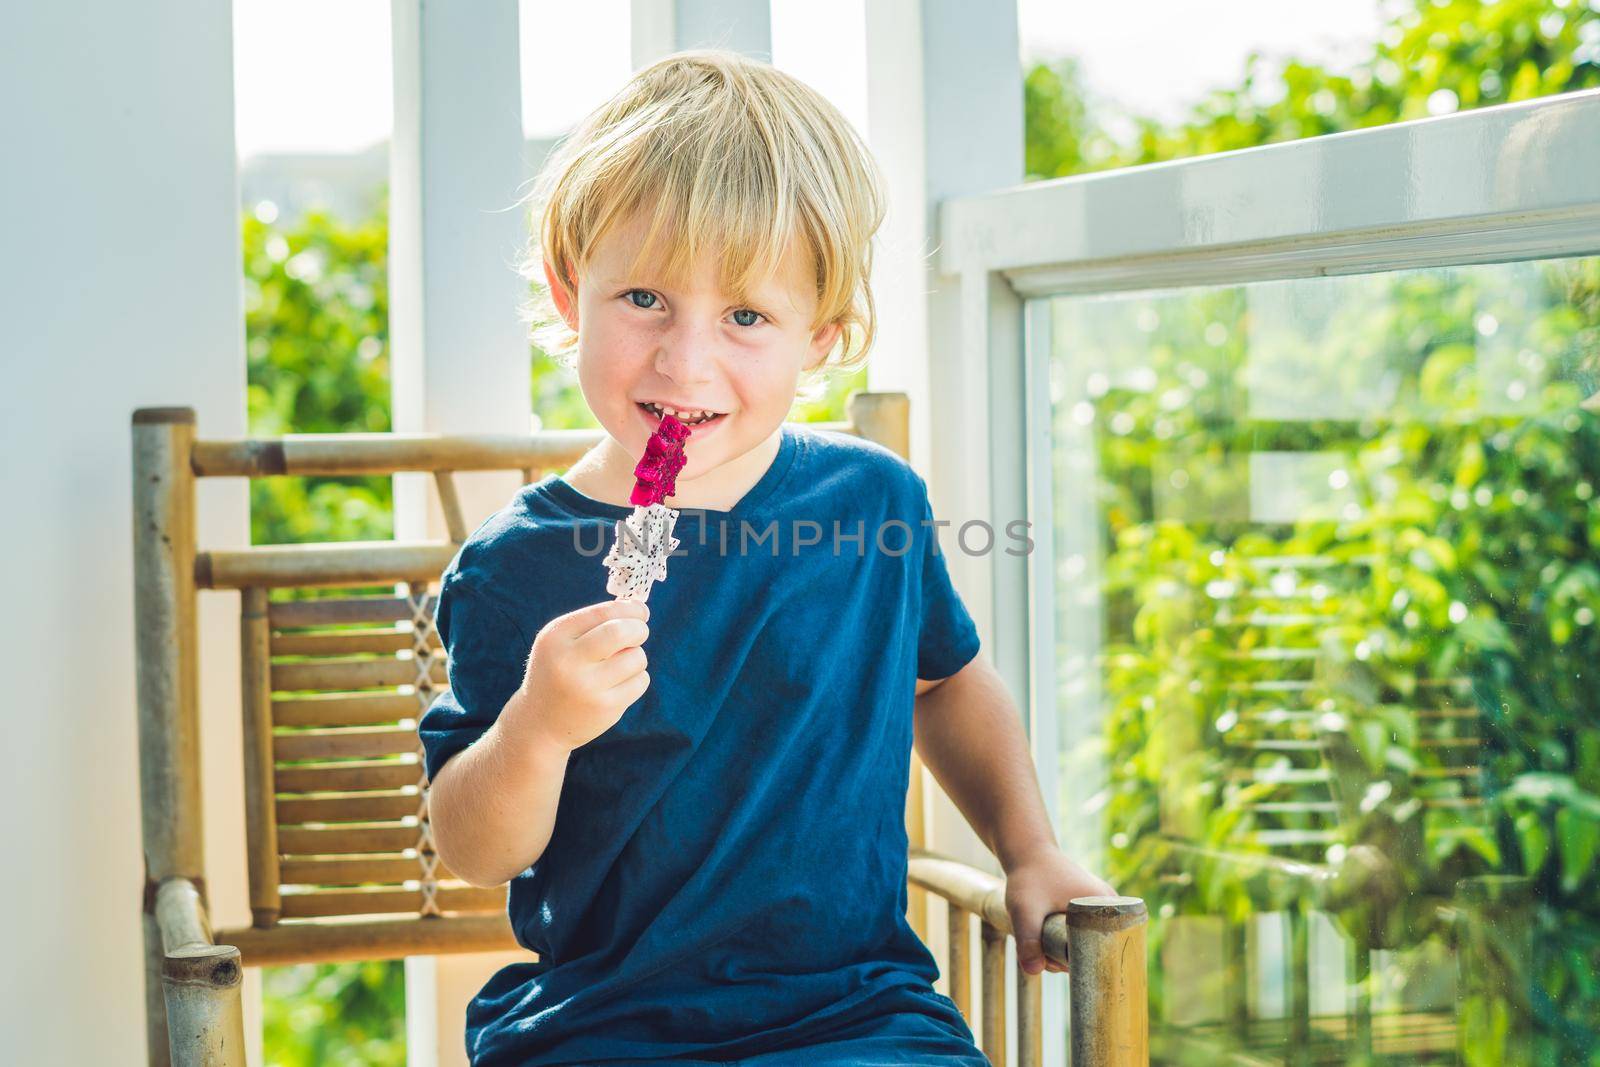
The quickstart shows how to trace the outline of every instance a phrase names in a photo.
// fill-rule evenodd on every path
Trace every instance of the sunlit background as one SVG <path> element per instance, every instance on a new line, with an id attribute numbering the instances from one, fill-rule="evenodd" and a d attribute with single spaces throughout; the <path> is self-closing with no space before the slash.
<path id="1" fill-rule="evenodd" d="M 1092 484 L 1092 507 L 1058 506 L 1063 622 L 1063 697 L 1099 708 L 1089 727 L 1063 733 L 1062 767 L 1079 775 L 1062 804 L 1091 804 L 1102 817 L 1085 849 L 1152 907 L 1153 1022 L 1171 1063 L 1280 1063 L 1315 1062 L 1455 1063 L 1453 996 L 1478 996 L 1462 1015 L 1490 1064 L 1515 1044 L 1526 1062 L 1595 1062 L 1599 1000 L 1593 866 L 1600 844 L 1594 700 L 1570 696 L 1568 713 L 1592 716 L 1582 745 L 1560 726 L 1497 743 L 1541 752 L 1532 784 L 1503 750 L 1481 759 L 1522 790 L 1484 798 L 1478 784 L 1478 721 L 1466 668 L 1437 654 L 1460 625 L 1491 643 L 1508 623 L 1492 607 L 1511 593 L 1462 574 L 1427 524 L 1480 522 L 1531 555 L 1505 581 L 1568 580 L 1566 605 L 1527 654 L 1556 687 L 1592 640 L 1600 576 L 1558 564 L 1562 538 L 1597 526 L 1582 462 L 1519 474 L 1516 449 L 1541 450 L 1562 428 L 1600 342 L 1600 266 L 1592 259 L 1387 276 L 1051 301 L 1055 468 L 1063 496 Z M 1225 4 L 1019 0 L 1029 181 L 1347 130 L 1600 84 L 1600 0 L 1230 0 Z M 251 434 L 389 429 L 386 188 L 392 104 L 389 4 L 383 0 L 234 0 Z M 1496 944 L 1445 945 L 1405 914 L 1366 952 L 1349 951 L 1325 916 L 1276 897 L 1272 863 L 1341 863 L 1357 823 L 1399 852 L 1420 895 L 1445 876 L 1543 878 L 1539 907 L 1486 882 L 1485 913 L 1511 915 L 1539 951 L 1541 1038 L 1488 987 L 1456 988 L 1450 951 L 1498 959 Z M 404 1063 L 404 975 L 398 962 L 277 968 L 266 972 L 266 1060 L 282 1066 Z M 552 143 L 629 75 L 628 2 L 522 3 L 522 111 L 530 178 Z M 377 479 L 262 479 L 251 486 L 255 543 L 391 537 L 390 480 Z M 1332 773 L 1303 726 L 1311 698 L 1331 700 L 1327 678 L 1303 674 L 1330 619 L 1356 635 L 1389 634 L 1389 643 L 1353 640 L 1351 670 L 1371 672 L 1379 718 L 1328 704 L 1351 717 L 1349 767 Z M 860 124 L 863 92 L 851 63 L 821 63 L 856 4 L 773 0 L 774 63 L 812 80 Z M 535 423 L 556 428 L 593 425 L 569 374 L 531 346 Z M 1368 524 L 1339 543 L 1295 500 L 1345 503 L 1377 485 L 1384 506 L 1337 517 Z M 1345 406 L 1311 414 L 1281 401 L 1310 376 Z M 1206 857 L 1238 847 L 1262 857 L 1264 874 L 1225 874 Z M 1505 356 L 1491 375 L 1458 362 L 1493 336 Z M 1536 533 L 1505 519 L 1537 492 L 1547 509 Z M 834 417 L 857 375 L 796 417 Z M 1506 711 L 1548 695 L 1531 682 L 1504 690 Z M 1429 814 L 1409 826 L 1393 812 L 1408 797 Z M 1292 496 L 1252 500 L 1250 478 Z M 1173 959 L 1215 980 L 1186 984 Z M 1516 831 L 1496 831 L 1490 801 Z M 1473 308 L 1498 298 L 1492 324 Z M 1188 678 L 1181 702 L 1163 687 Z"/>

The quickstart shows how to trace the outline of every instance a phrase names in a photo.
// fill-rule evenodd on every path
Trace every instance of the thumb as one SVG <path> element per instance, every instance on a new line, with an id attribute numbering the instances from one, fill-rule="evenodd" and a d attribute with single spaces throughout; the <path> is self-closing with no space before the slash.
<path id="1" fill-rule="evenodd" d="M 1042 942 L 1037 936 L 1018 940 L 1017 950 L 1019 962 L 1023 969 L 1030 975 L 1040 973 L 1044 968 L 1045 962 L 1042 950 Z"/>

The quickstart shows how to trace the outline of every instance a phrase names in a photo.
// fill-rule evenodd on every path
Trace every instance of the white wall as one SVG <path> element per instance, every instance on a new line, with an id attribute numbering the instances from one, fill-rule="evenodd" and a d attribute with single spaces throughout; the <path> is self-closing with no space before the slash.
<path id="1" fill-rule="evenodd" d="M 144 1046 L 140 912 L 142 881 L 133 663 L 129 417 L 140 406 L 194 406 L 202 436 L 238 435 L 244 431 L 244 370 L 234 152 L 230 4 L 195 0 L 146 0 L 138 4 L 6 4 L 0 16 L 0 140 L 7 162 L 0 172 L 0 350 L 5 396 L 0 428 L 5 516 L 0 532 L 8 574 L 1 632 L 7 672 L 0 835 L 11 858 L 0 893 L 8 933 L 0 996 L 0 1029 L 11 1064 L 142 1063 Z M 224 922 L 245 922 L 236 673 L 237 597 L 205 593 L 199 625 L 212 667 L 201 679 L 204 744 L 210 767 L 207 832 L 209 879 Z M 244 486 L 229 481 L 201 487 L 200 543 L 238 546 L 248 539 Z"/>

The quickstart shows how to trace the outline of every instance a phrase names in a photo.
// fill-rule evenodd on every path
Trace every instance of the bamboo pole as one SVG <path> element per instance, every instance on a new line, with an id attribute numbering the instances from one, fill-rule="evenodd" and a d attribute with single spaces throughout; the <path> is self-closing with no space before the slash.
<path id="1" fill-rule="evenodd" d="M 417 700 L 414 694 L 381 692 L 362 694 L 319 695 L 275 700 L 272 705 L 272 720 L 279 727 L 296 727 L 376 726 L 394 724 L 403 719 L 414 719 L 417 714 Z"/>
<path id="2" fill-rule="evenodd" d="M 412 759 L 404 761 L 345 762 L 288 766 L 277 769 L 274 774 L 276 791 L 281 794 L 328 792 L 348 792 L 396 789 L 415 784 L 420 777 L 419 761 Z"/>
<path id="3" fill-rule="evenodd" d="M 1023 969 L 1019 958 L 1015 969 L 1018 1004 L 1017 1008 L 1018 1060 L 1020 1067 L 1042 1067 L 1043 1056 L 1042 989 L 1043 974 L 1029 974 Z"/>
<path id="4" fill-rule="evenodd" d="M 1006 1067 L 1007 1061 L 1006 991 L 1005 986 L 1006 932 L 984 922 L 980 927 L 981 939 L 981 972 L 982 1050 L 994 1067 Z"/>
<path id="5" fill-rule="evenodd" d="M 909 399 L 905 393 L 879 393 L 856 391 L 846 399 L 847 419 L 846 423 L 828 423 L 814 428 L 848 432 L 886 447 L 904 458 L 909 458 Z M 909 846 L 921 849 L 930 845 L 925 798 L 926 769 L 919 755 L 912 751 L 905 816 Z M 931 941 L 932 927 L 929 920 L 927 895 L 920 886 L 913 885 L 908 896 L 908 922 L 924 941 Z"/>
<path id="6" fill-rule="evenodd" d="M 281 923 L 269 931 L 250 928 L 218 931 L 218 938 L 239 948 L 246 966 L 271 966 L 299 963 L 394 959 L 412 955 L 520 950 L 503 911 L 496 914 L 461 914 L 423 919 L 419 917 L 382 920 L 331 920 L 312 923 Z"/>
<path id="7" fill-rule="evenodd" d="M 1004 905 L 1004 882 L 994 875 L 925 848 L 911 848 L 908 860 L 908 877 L 913 884 L 918 884 L 974 914 L 983 922 L 1007 934 L 1011 933 L 1009 914 Z"/>
<path id="8" fill-rule="evenodd" d="M 412 753 L 417 748 L 415 729 L 354 727 L 346 729 L 314 730 L 276 736 L 273 740 L 274 759 L 282 761 L 349 758 L 363 759 Z"/>
<path id="9" fill-rule="evenodd" d="M 270 684 L 274 691 L 299 691 L 314 690 L 341 691 L 412 684 L 417 680 L 418 666 L 413 659 L 390 658 L 309 661 L 272 665 L 270 672 Z M 430 666 L 429 677 L 441 685 L 448 681 L 445 662 L 437 661 Z"/>
<path id="10" fill-rule="evenodd" d="M 200 886 L 204 873 L 198 738 L 198 679 L 193 565 L 196 548 L 195 494 L 190 455 L 195 432 L 195 413 L 186 407 L 135 410 L 131 422 L 135 637 L 142 829 L 146 881 L 144 912 L 147 1053 L 150 1064 L 165 1067 L 171 1059 L 162 977 L 165 955 L 155 909 L 158 884 L 179 876 Z"/>
<path id="11" fill-rule="evenodd" d="M 284 827 L 279 830 L 280 848 L 284 856 L 360 854 L 400 852 L 415 847 L 419 835 L 415 823 L 341 827 Z"/>
<path id="12" fill-rule="evenodd" d="M 202 552 L 195 559 L 195 579 L 200 587 L 210 589 L 261 587 L 346 586 L 411 581 L 427 582 L 436 579 L 453 558 L 460 545 L 446 541 L 376 541 L 263 546 Z"/>
<path id="13" fill-rule="evenodd" d="M 279 656 L 332 656 L 362 654 L 389 654 L 410 650 L 415 646 L 412 632 L 390 629 L 366 631 L 319 633 L 291 633 L 274 635 L 271 640 L 272 654 Z M 428 641 L 429 647 L 442 650 L 442 643 L 437 636 L 430 634 Z"/>
<path id="14" fill-rule="evenodd" d="M 914 749 L 911 756 L 905 815 L 908 842 L 911 848 L 921 848 L 928 845 L 926 828 L 922 761 Z M 930 940 L 931 929 L 928 919 L 927 894 L 921 886 L 913 882 L 909 888 L 907 918 L 910 925 L 925 942 Z"/>
<path id="15" fill-rule="evenodd" d="M 602 430 L 543 430 L 531 435 L 444 435 L 431 433 L 297 434 L 271 438 L 205 440 L 194 447 L 194 473 L 200 477 L 227 476 L 323 475 L 328 476 L 387 474 L 403 471 L 431 472 L 441 470 L 505 470 L 569 466 L 604 438 Z"/>
<path id="16" fill-rule="evenodd" d="M 277 830 L 274 806 L 273 725 L 270 654 L 270 634 L 267 617 L 267 591 L 255 586 L 242 591 L 241 654 L 245 803 L 249 890 L 253 922 L 257 927 L 268 927 L 277 921 L 279 910 L 279 884 Z"/>
<path id="17" fill-rule="evenodd" d="M 379 595 L 273 602 L 269 607 L 269 621 L 274 630 L 292 628 L 409 621 L 413 618 L 411 606 L 402 597 Z M 431 617 L 437 607 L 437 594 L 428 597 L 425 609 Z"/>
<path id="18" fill-rule="evenodd" d="M 856 391 L 846 399 L 847 418 L 859 434 L 882 445 L 908 461 L 910 456 L 909 427 L 909 397 L 905 392 L 890 391 L 872 392 Z"/>
<path id="19" fill-rule="evenodd" d="M 398 820 L 416 814 L 420 805 L 420 793 L 413 787 L 411 791 L 373 792 L 303 797 L 283 797 L 276 800 L 277 820 L 284 825 L 305 824 L 328 824 L 340 822 L 376 822 Z"/>
<path id="20" fill-rule="evenodd" d="M 1070 993 L 1071 1061 L 1075 1067 L 1149 1067 L 1146 944 L 1147 911 L 1143 901 L 1132 897 L 1083 897 L 1070 901 L 1068 913 L 1071 971 Z"/>
<path id="21" fill-rule="evenodd" d="M 156 893 L 156 921 L 162 935 L 163 958 L 162 985 L 173 1067 L 246 1067 L 241 989 L 242 969 L 239 949 L 231 946 L 214 944 L 199 891 L 187 878 L 175 877 L 162 881 Z"/>
<path id="22" fill-rule="evenodd" d="M 287 860 L 280 866 L 284 885 L 306 885 L 329 886 L 361 884 L 365 883 L 398 885 L 416 877 L 418 864 L 414 857 L 395 855 L 361 858 L 335 857 L 318 857 Z"/>
<path id="23" fill-rule="evenodd" d="M 415 914 L 420 911 L 424 899 L 422 890 L 375 886 L 362 888 L 290 893 L 282 897 L 282 915 L 285 919 L 326 917 L 346 915 Z M 439 887 L 436 891 L 438 906 L 446 912 L 498 912 L 506 909 L 506 891 L 504 887 L 486 888 L 462 885 Z"/>
<path id="24" fill-rule="evenodd" d="M 970 1025 L 972 1019 L 971 1006 L 971 992 L 970 913 L 956 904 L 947 902 L 948 949 L 947 953 L 950 996 Z"/>
<path id="25" fill-rule="evenodd" d="M 466 525 L 460 500 L 452 473 L 446 470 L 436 470 L 434 474 L 438 494 L 449 538 L 458 544 L 465 541 L 469 532 Z"/>

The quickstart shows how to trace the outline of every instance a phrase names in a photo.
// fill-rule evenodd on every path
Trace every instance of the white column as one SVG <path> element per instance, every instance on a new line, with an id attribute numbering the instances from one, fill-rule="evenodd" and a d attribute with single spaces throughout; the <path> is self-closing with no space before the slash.
<path id="1" fill-rule="evenodd" d="M 631 35 L 631 56 L 634 69 L 638 69 L 669 53 L 694 48 L 718 47 L 770 61 L 772 57 L 772 21 L 770 0 L 632 0 Z"/>
<path id="2" fill-rule="evenodd" d="M 905 391 L 911 396 L 913 465 L 927 477 L 935 514 L 952 522 L 940 537 L 949 569 L 978 626 L 987 655 L 995 662 L 1026 715 L 1030 700 L 1027 619 L 1026 557 L 1006 557 L 1006 522 L 1026 516 L 1022 506 L 1026 480 L 1020 447 L 1024 412 L 991 410 L 991 381 L 1005 385 L 1022 374 L 1021 304 L 999 276 L 962 279 L 939 275 L 935 254 L 940 242 L 939 208 L 944 199 L 1019 184 L 1024 174 L 1021 60 L 1014 0 L 978 5 L 945 0 L 855 0 L 861 3 L 865 40 L 865 135 L 888 181 L 889 209 L 881 235 L 873 282 L 883 328 L 868 369 L 872 389 Z M 929 775 L 930 838 L 934 847 L 1000 874 L 997 862 Z M 1064 985 L 1058 976 L 1045 976 L 1045 1034 L 1065 1032 Z M 956 534 L 962 522 L 988 521 L 996 538 L 987 555 L 967 554 Z M 1045 1041 L 1046 1063 L 1059 1066 L 1063 1052 L 1059 1042 Z M 975 527 L 967 543 L 980 552 L 986 537 Z"/>
<path id="3" fill-rule="evenodd" d="M 516 310 L 527 288 L 513 268 L 526 240 L 525 214 L 517 205 L 523 179 L 517 0 L 452 5 L 393 0 L 395 119 L 391 157 L 390 302 L 394 428 L 398 431 L 527 433 L 531 424 L 530 346 Z M 397 537 L 426 537 L 418 496 L 429 498 L 436 531 L 444 527 L 424 477 L 407 477 L 397 480 Z M 459 477 L 466 513 L 482 517 L 503 504 L 518 482 L 513 476 L 494 473 Z"/>
<path id="4" fill-rule="evenodd" d="M 861 26 L 865 37 L 864 116 L 850 112 L 849 97 L 834 99 L 863 132 L 886 177 L 890 205 L 880 236 L 873 280 L 881 327 L 867 371 L 872 389 L 905 391 L 912 401 L 911 463 L 927 477 L 936 516 L 952 522 L 940 535 L 950 571 L 977 623 L 988 654 L 998 661 L 1020 702 L 1028 693 L 1025 652 L 1019 662 L 995 615 L 997 554 L 1006 545 L 1004 523 L 991 500 L 991 427 L 1004 428 L 989 412 L 988 339 L 964 338 L 963 280 L 938 275 L 935 252 L 940 242 L 938 206 L 944 199 L 1019 183 L 1023 173 L 1020 63 L 1014 4 L 968 5 L 935 0 L 835 0 L 835 6 L 857 10 L 834 21 Z M 941 791 L 931 831 L 938 847 L 973 862 L 989 863 L 988 853 Z M 813 69 L 824 83 L 846 83 L 842 75 L 827 72 L 830 56 L 855 54 L 847 42 L 837 50 L 820 38 L 805 61 L 780 48 L 787 68 L 806 80 Z M 985 556 L 963 553 L 956 527 L 973 518 L 995 525 L 996 549 Z M 987 324 L 990 303 L 1008 296 L 983 286 L 965 293 Z M 794 0 L 779 0 L 779 26 L 787 25 Z M 979 551 L 985 538 L 974 528 L 968 542 Z"/>
<path id="5" fill-rule="evenodd" d="M 927 259 L 927 366 L 929 397 L 918 427 L 927 443 L 935 510 L 958 524 L 980 519 L 991 526 L 995 539 L 985 555 L 969 554 L 949 527 L 948 565 L 974 616 L 986 649 L 1022 710 L 1025 730 L 1032 698 L 1029 668 L 1027 556 L 1008 556 L 1007 522 L 1027 517 L 1024 439 L 1022 303 L 1001 275 L 942 276 L 932 255 Z M 931 253 L 941 240 L 940 205 L 947 199 L 1022 183 L 1025 175 L 1022 72 L 1015 0 L 979 5 L 946 0 L 923 0 L 921 93 L 925 170 L 923 219 Z M 938 847 L 964 855 L 1000 874 L 1001 870 L 952 804 L 942 799 L 935 807 L 933 831 Z M 1066 986 L 1062 976 L 1045 974 L 1042 1002 L 1044 1034 L 1057 1036 L 1066 1030 Z M 1044 1041 L 1045 1064 L 1064 1065 L 1063 1042 Z M 1008 949 L 1008 999 L 1016 997 L 1015 949 Z M 975 527 L 968 545 L 981 552 L 986 536 Z M 1015 1057 L 1015 1032 L 1007 1040 Z"/>
<path id="6" fill-rule="evenodd" d="M 6 520 L 0 526 L 8 569 L 0 635 L 9 668 L 0 772 L 9 794 L 0 834 L 22 867 L 0 884 L 0 910 L 10 917 L 0 1007 L 7 1063 L 142 1063 L 145 1045 L 140 905 L 143 891 L 135 699 L 131 533 L 130 414 L 136 407 L 193 406 L 203 437 L 243 436 L 245 377 L 229 5 L 199 0 L 152 0 L 137 5 L 6 4 L 0 11 L 0 122 L 9 165 L 0 169 L 0 324 L 7 405 L 0 432 Z M 200 594 L 202 749 L 208 892 L 218 925 L 246 923 L 237 661 L 238 596 Z M 197 533 L 202 547 L 238 547 L 249 543 L 244 483 L 228 479 L 200 485 Z"/>
<path id="7" fill-rule="evenodd" d="M 527 433 L 531 425 L 531 353 L 517 310 L 527 288 L 513 268 L 527 237 L 524 212 L 516 206 L 524 174 L 517 0 L 484 0 L 470 4 L 425 4 L 418 0 L 393 0 L 395 114 L 391 160 L 390 273 L 393 412 L 396 431 Z M 464 1006 L 495 970 L 527 953 L 412 958 L 407 961 L 408 1061 L 426 1067 L 465 1064 Z M 396 536 L 403 539 L 444 537 L 442 516 L 428 476 L 401 475 L 395 485 Z M 504 505 L 521 482 L 511 473 L 491 472 L 456 476 L 470 527 Z"/>

